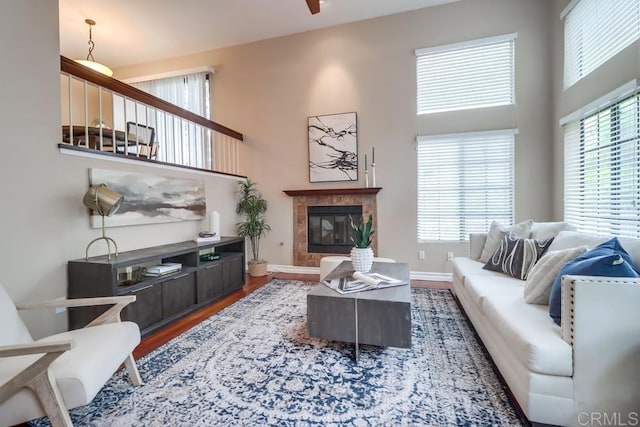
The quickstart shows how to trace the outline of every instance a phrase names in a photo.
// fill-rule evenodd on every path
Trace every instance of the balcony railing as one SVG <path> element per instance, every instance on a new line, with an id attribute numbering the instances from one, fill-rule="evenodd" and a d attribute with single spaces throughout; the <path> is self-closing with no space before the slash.
<path id="1" fill-rule="evenodd" d="M 233 175 L 246 176 L 247 153 L 242 134 L 163 100 L 120 81 L 96 72 L 61 55 L 62 142 L 61 147 L 78 149 L 111 156 L 117 156 Z"/>

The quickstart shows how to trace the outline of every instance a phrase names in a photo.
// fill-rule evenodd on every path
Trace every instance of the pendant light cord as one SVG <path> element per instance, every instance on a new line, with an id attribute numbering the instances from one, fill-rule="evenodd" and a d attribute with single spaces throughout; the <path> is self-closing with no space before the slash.
<path id="1" fill-rule="evenodd" d="M 95 60 L 92 54 L 92 52 L 94 49 L 95 45 L 92 39 L 92 26 L 95 25 L 95 21 L 94 21 L 90 19 L 86 19 L 85 21 L 89 26 L 89 39 L 88 43 L 89 47 L 89 51 L 87 56 L 86 59 L 95 62 Z"/>

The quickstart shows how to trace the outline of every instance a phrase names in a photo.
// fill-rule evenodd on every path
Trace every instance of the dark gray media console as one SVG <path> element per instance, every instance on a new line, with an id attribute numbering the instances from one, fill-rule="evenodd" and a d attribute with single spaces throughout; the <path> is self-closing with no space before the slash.
<path id="1" fill-rule="evenodd" d="M 68 298 L 75 298 L 124 295 L 135 295 L 138 299 L 122 311 L 122 319 L 137 322 L 144 337 L 169 324 L 175 320 L 242 287 L 245 280 L 244 239 L 235 237 L 222 237 L 220 241 L 199 244 L 193 241 L 183 242 L 124 252 L 108 260 L 107 255 L 68 261 Z M 108 308 L 108 306 L 69 308 L 69 329 L 76 329 L 84 326 Z M 151 277 L 143 275 L 146 269 L 157 264 L 170 262 L 179 263 L 183 266 L 179 271 L 167 275 Z M 212 252 L 220 257 L 212 261 L 201 260 L 201 256 Z"/>

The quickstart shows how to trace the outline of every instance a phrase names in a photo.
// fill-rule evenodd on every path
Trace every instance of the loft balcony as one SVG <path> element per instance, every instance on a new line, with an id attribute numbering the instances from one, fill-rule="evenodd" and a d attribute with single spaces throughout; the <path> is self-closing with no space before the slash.
<path id="1" fill-rule="evenodd" d="M 241 133 L 179 107 L 118 80 L 96 72 L 61 55 L 61 71 L 60 76 L 62 111 L 62 139 L 59 145 L 61 149 L 173 166 L 245 177 L 248 152 Z"/>

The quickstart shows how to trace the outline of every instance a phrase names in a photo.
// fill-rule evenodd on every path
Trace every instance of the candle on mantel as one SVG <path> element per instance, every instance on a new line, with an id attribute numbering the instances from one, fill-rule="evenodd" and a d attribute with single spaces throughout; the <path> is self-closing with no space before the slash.
<path id="1" fill-rule="evenodd" d="M 367 164 L 367 154 L 365 154 L 365 160 L 364 169 L 366 173 L 368 169 Z"/>
<path id="2" fill-rule="evenodd" d="M 375 164 L 375 147 L 373 147 L 372 150 L 372 164 Z"/>

